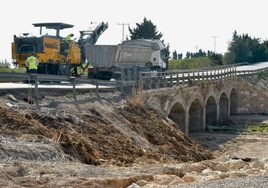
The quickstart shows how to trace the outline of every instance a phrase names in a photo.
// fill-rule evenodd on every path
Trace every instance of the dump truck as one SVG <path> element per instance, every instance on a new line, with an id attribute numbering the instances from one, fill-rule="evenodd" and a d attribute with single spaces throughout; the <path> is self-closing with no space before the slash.
<path id="1" fill-rule="evenodd" d="M 137 79 L 139 72 L 144 71 L 165 71 L 167 67 L 166 62 L 167 64 L 166 50 L 164 45 L 161 40 L 155 39 L 137 39 L 133 40 L 129 40 L 125 41 L 120 44 L 116 45 L 88 45 L 85 47 L 86 57 L 90 65 L 88 69 L 88 77 L 97 79 L 110 80 L 111 78 L 120 79 L 126 79 L 130 80 Z"/>
<path id="2" fill-rule="evenodd" d="M 99 37 L 108 27 L 108 23 L 102 22 L 94 27 L 84 31 L 80 31 L 80 35 L 78 41 L 73 40 L 69 42 L 65 41 L 65 37 L 60 36 L 60 30 L 71 28 L 75 25 L 59 22 L 49 22 L 47 23 L 34 23 L 33 26 L 40 28 L 40 36 L 34 36 L 29 33 L 24 33 L 20 35 L 15 35 L 12 44 L 12 61 L 15 66 L 20 67 L 25 67 L 24 63 L 27 57 L 33 52 L 38 59 L 39 63 L 37 72 L 42 74 L 63 75 L 72 75 L 79 76 L 78 70 L 84 70 L 87 68 L 88 64 L 85 54 L 85 45 L 92 45 L 96 43 Z M 43 30 L 48 31 L 47 29 L 56 31 L 54 35 L 48 34 L 43 34 Z"/>

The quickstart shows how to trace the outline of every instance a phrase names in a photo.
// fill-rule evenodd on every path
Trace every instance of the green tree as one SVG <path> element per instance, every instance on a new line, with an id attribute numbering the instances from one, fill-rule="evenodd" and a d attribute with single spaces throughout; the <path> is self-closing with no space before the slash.
<path id="1" fill-rule="evenodd" d="M 264 40 L 262 44 L 265 50 L 265 59 L 268 60 L 268 40 Z"/>
<path id="2" fill-rule="evenodd" d="M 234 31 L 232 39 L 228 46 L 228 50 L 226 54 L 225 53 L 224 61 L 228 64 L 245 62 L 252 63 L 263 61 L 267 60 L 267 48 L 266 44 L 262 43 L 260 39 L 261 38 L 252 38 L 247 34 L 238 35 L 236 31 Z"/>
<path id="3" fill-rule="evenodd" d="M 223 65 L 223 56 L 224 55 L 220 54 L 210 51 L 207 52 L 207 57 L 212 60 L 213 65 Z"/>
<path id="4" fill-rule="evenodd" d="M 175 60 L 178 59 L 178 55 L 176 50 L 174 51 L 173 51 L 172 55 L 173 53 L 173 58 L 171 58 Z"/>
<path id="5" fill-rule="evenodd" d="M 191 54 L 193 54 L 187 51 L 186 53 L 186 57 L 184 58 L 189 59 L 191 58 Z"/>
<path id="6" fill-rule="evenodd" d="M 162 39 L 161 39 L 163 35 L 162 33 L 157 31 L 156 25 L 153 24 L 151 20 L 148 20 L 148 19 L 144 17 L 143 22 L 139 24 L 140 23 L 136 23 L 136 27 L 132 29 L 130 27 L 128 28 L 130 33 L 130 38 L 131 40 L 136 39 L 158 39 L 162 41 L 165 47 L 165 56 L 166 62 L 167 64 L 170 57 L 169 44 L 165 44 L 164 40 Z"/>
<path id="7" fill-rule="evenodd" d="M 131 39 L 161 39 L 162 37 L 162 33 L 157 31 L 157 29 L 155 25 L 153 24 L 151 20 L 146 20 L 148 19 L 144 18 L 142 23 L 136 23 L 136 28 L 131 29 L 129 26 L 130 38 Z"/>

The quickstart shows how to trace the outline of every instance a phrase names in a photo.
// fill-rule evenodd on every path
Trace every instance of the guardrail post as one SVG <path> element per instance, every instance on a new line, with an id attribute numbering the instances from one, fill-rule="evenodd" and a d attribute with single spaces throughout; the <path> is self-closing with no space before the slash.
<path id="1" fill-rule="evenodd" d="M 190 77 L 190 73 L 188 71 L 188 77 L 187 75 L 188 81 L 188 86 L 190 86 L 191 82 L 190 84 L 191 78 Z"/>
<path id="2" fill-rule="evenodd" d="M 119 85 L 120 83 L 120 91 L 122 95 L 124 91 L 123 82 L 125 81 L 121 80 L 120 79 Z"/>
<path id="3" fill-rule="evenodd" d="M 73 93 L 72 91 L 73 94 L 73 98 L 74 96 L 75 101 L 77 101 L 76 94 L 75 81 L 75 77 L 69 77 L 70 80 L 73 86 L 73 91 L 72 89 Z"/>
<path id="4" fill-rule="evenodd" d="M 156 89 L 159 89 L 160 87 L 160 80 L 162 76 L 162 73 L 157 73 L 157 78 Z"/>
<path id="5" fill-rule="evenodd" d="M 177 81 L 176 85 L 179 86 L 180 82 L 179 84 L 179 75 L 180 74 L 176 73 L 176 81 L 177 79 L 176 83 Z"/>
<path id="6" fill-rule="evenodd" d="M 205 77 L 207 81 L 207 83 L 210 83 L 209 74 L 208 76 L 208 71 L 207 69 Z"/>
<path id="7" fill-rule="evenodd" d="M 167 73 L 164 73 L 164 80 L 163 87 L 166 88 L 167 86 Z"/>
<path id="8" fill-rule="evenodd" d="M 186 84 L 185 83 L 184 71 L 182 74 L 182 85 Z"/>
<path id="9" fill-rule="evenodd" d="M 152 89 L 152 84 L 151 71 L 149 74 L 149 80 L 148 89 Z"/>
<path id="10" fill-rule="evenodd" d="M 30 74 L 30 81 L 31 83 L 34 79 L 35 91 L 35 102 L 38 109 L 40 109 L 40 107 L 38 101 L 38 85 L 37 74 Z"/>
<path id="11" fill-rule="evenodd" d="M 173 87 L 173 74 L 171 72 L 170 81 L 170 87 Z"/>
<path id="12" fill-rule="evenodd" d="M 139 78 L 139 84 L 138 85 L 139 89 L 138 89 L 142 94 L 143 88 L 143 79 L 142 74 L 140 71 L 138 76 L 139 76 L 138 80 Z"/>
<path id="13" fill-rule="evenodd" d="M 195 80 L 196 82 L 195 77 L 195 72 L 193 72 L 193 80 L 192 78 L 193 82 L 193 85 L 195 85 Z"/>
<path id="14" fill-rule="evenodd" d="M 95 86 L 96 84 L 96 93 L 98 96 L 99 92 L 99 83 L 97 79 Z"/>

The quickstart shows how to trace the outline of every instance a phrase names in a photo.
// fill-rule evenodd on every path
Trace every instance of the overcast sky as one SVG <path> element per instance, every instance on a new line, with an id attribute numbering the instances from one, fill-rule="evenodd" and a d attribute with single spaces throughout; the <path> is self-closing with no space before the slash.
<path id="1" fill-rule="evenodd" d="M 0 60 L 6 59 L 11 62 L 11 43 L 13 39 L 13 35 L 28 32 L 38 36 L 39 32 L 38 28 L 33 27 L 32 23 L 49 22 L 61 22 L 73 24 L 74 28 L 62 30 L 62 37 L 69 33 L 74 33 L 75 37 L 79 38 L 79 30 L 86 30 L 90 26 L 90 22 L 109 22 L 109 27 L 100 37 L 97 44 L 117 44 L 121 42 L 122 38 L 122 26 L 117 23 L 129 23 L 131 28 L 136 27 L 136 23 L 141 23 L 145 17 L 152 22 L 163 35 L 162 39 L 169 43 L 171 52 L 176 51 L 185 55 L 186 51 L 194 52 L 196 49 L 209 50 L 214 51 L 214 36 L 217 36 L 216 41 L 216 52 L 223 53 L 227 51 L 228 42 L 231 40 L 233 31 L 237 30 L 238 34 L 248 33 L 252 37 L 260 38 L 264 40 L 268 39 L 267 12 L 267 0 L 166 0 L 164 1 L 148 0 L 78 0 L 73 1 L 51 0 L 41 1 L 31 0 L 9 0 L 2 3 L 0 12 L 1 26 L 1 31 Z M 129 35 L 128 28 L 125 26 L 125 35 Z"/>

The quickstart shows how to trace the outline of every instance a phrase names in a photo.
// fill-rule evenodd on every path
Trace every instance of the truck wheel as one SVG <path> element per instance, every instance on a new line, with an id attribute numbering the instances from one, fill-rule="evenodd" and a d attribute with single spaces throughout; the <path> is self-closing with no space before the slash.
<path id="1" fill-rule="evenodd" d="M 91 79 L 96 79 L 96 74 L 94 73 L 88 73 L 88 78 Z"/>

